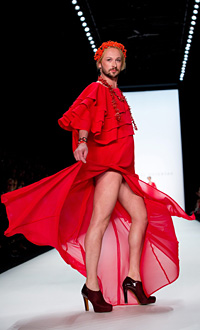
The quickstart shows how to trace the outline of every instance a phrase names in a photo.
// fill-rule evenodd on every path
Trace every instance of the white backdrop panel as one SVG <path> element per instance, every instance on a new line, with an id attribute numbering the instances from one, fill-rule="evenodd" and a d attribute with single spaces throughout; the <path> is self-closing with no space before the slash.
<path id="1" fill-rule="evenodd" d="M 183 178 L 182 155 L 180 121 L 180 116 L 178 90 L 160 90 L 158 91 L 132 92 L 124 93 L 131 108 L 132 114 L 138 127 L 138 130 L 135 135 L 135 161 L 136 173 L 139 174 L 141 180 L 147 182 L 147 176 L 152 176 L 152 181 L 156 183 L 158 189 L 168 194 L 180 204 L 184 209 L 184 193 Z"/>

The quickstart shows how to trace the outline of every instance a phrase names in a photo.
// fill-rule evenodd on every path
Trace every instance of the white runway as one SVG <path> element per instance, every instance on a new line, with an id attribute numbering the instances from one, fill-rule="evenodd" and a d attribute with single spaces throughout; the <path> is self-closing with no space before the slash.
<path id="1" fill-rule="evenodd" d="M 91 304 L 89 312 L 85 312 L 83 303 L 80 291 L 85 280 L 83 276 L 66 264 L 55 250 L 50 251 L 0 275 L 0 330 L 31 330 L 50 329 L 54 330 L 75 329 L 106 329 L 125 330 L 129 329 L 140 330 L 200 330 L 200 223 L 196 221 L 189 221 L 181 219 L 174 219 L 177 236 L 180 243 L 180 247 L 181 273 L 179 279 L 174 283 L 156 293 L 157 301 L 155 305 L 147 306 L 131 306 L 115 307 L 112 313 L 102 314 L 94 313 Z"/>

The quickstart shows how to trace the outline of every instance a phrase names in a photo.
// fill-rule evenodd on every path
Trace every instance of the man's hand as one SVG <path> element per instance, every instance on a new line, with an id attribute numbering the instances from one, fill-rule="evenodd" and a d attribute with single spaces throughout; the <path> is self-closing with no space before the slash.
<path id="1" fill-rule="evenodd" d="M 86 163 L 86 159 L 88 152 L 88 150 L 87 143 L 81 143 L 74 152 L 74 156 L 77 161 L 83 161 L 81 162 Z"/>

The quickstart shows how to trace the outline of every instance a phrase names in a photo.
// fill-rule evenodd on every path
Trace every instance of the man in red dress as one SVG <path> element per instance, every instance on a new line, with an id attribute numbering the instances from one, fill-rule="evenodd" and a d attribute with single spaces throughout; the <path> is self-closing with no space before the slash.
<path id="1" fill-rule="evenodd" d="M 132 191 L 120 172 L 108 170 L 107 171 L 95 177 L 95 182 L 94 203 L 92 216 L 88 230 L 85 239 L 86 265 L 87 273 L 86 285 L 83 290 L 90 292 L 90 297 L 95 294 L 91 292 L 97 292 L 99 289 L 97 274 L 98 263 L 100 255 L 103 236 L 109 223 L 110 217 L 117 201 L 117 199 L 130 215 L 132 222 L 129 234 L 130 259 L 129 264 L 129 270 L 128 275 L 123 284 L 124 293 L 127 301 L 127 289 L 131 289 L 137 296 L 138 302 L 146 304 L 155 302 L 155 297 L 146 297 L 142 289 L 140 271 L 140 262 L 146 229 L 148 223 L 146 207 L 143 198 L 137 195 Z M 107 88 L 110 86 L 111 91 L 117 89 L 117 83 L 119 74 L 125 67 L 125 53 L 118 47 L 107 44 L 102 53 L 98 56 L 97 65 L 101 75 L 98 82 Z M 87 140 L 89 131 L 79 129 L 79 144 L 74 153 L 75 160 L 86 163 L 88 152 Z M 102 310 L 108 308 L 102 299 Z"/>
<path id="2" fill-rule="evenodd" d="M 118 76 L 125 67 L 126 51 L 123 45 L 117 42 L 108 41 L 102 44 L 94 55 L 100 74 L 98 81 L 88 85 L 71 106 L 58 121 L 61 128 L 72 131 L 73 137 L 73 148 L 74 156 L 77 162 L 71 166 L 55 174 L 31 185 L 2 195 L 1 199 L 6 206 L 9 222 L 9 226 L 5 233 L 8 237 L 20 232 L 32 242 L 39 245 L 49 245 L 55 247 L 65 261 L 87 278 L 82 290 L 86 310 L 88 310 L 88 299 L 93 305 L 95 312 L 110 312 L 113 305 L 134 304 L 147 304 L 154 303 L 156 299 L 151 294 L 176 280 L 179 274 L 178 242 L 175 233 L 171 216 L 177 216 L 192 220 L 173 199 L 139 179 L 134 168 L 134 132 L 137 128 L 131 114 L 130 109 L 124 96 L 117 86 Z"/>

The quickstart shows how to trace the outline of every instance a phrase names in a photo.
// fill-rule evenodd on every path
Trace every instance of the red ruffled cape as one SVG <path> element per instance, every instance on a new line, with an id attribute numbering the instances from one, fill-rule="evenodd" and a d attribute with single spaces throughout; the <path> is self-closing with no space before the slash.
<path id="1" fill-rule="evenodd" d="M 110 169 L 120 172 L 132 190 L 137 194 L 143 197 L 147 210 L 149 223 L 147 228 L 141 262 L 141 273 L 143 285 L 147 296 L 177 279 L 179 272 L 178 245 L 171 216 L 176 216 L 191 220 L 195 217 L 189 217 L 175 201 L 165 194 L 140 180 L 134 171 L 134 156 L 133 131 L 128 105 L 117 100 L 122 117 L 121 122 L 117 122 L 108 89 L 99 83 L 92 83 L 81 94 L 71 107 L 59 121 L 60 126 L 65 129 L 73 131 L 73 149 L 77 147 L 78 129 L 84 129 L 89 131 L 88 146 L 89 151 L 86 164 L 79 162 L 53 175 L 26 187 L 2 195 L 2 201 L 6 206 L 9 222 L 9 227 L 4 234 L 10 236 L 20 232 L 30 241 L 39 245 L 49 245 L 55 247 L 65 261 L 86 277 L 84 240 L 91 217 L 93 206 L 94 184 L 93 177 Z M 106 300 L 113 305 L 120 305 L 124 304 L 122 288 L 122 283 L 128 272 L 129 264 L 129 253 L 128 238 L 131 222 L 130 216 L 118 201 L 112 213 L 109 225 L 104 236 L 98 268 L 98 275 L 100 287 Z M 136 299 L 130 294 L 129 304 L 137 304 Z"/>

